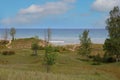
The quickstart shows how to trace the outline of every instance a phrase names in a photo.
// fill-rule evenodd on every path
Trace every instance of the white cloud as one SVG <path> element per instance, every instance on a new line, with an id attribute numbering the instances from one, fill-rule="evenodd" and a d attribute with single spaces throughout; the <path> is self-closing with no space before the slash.
<path id="1" fill-rule="evenodd" d="M 65 2 L 72 2 L 72 3 L 76 1 L 77 0 L 62 0 Z"/>
<path id="2" fill-rule="evenodd" d="M 112 8 L 116 6 L 120 6 L 120 0 L 95 0 L 95 1 L 92 5 L 92 9 L 98 11 L 110 11 Z"/>
<path id="3" fill-rule="evenodd" d="M 21 24 L 32 23 L 49 15 L 56 15 L 66 13 L 70 8 L 71 10 L 72 6 L 68 4 L 73 3 L 77 0 L 59 0 L 61 1 L 53 2 L 47 2 L 47 3 L 43 5 L 39 5 L 33 4 L 27 8 L 26 8 L 19 10 L 19 11 L 14 17 L 6 18 L 1 21 L 1 23 L 10 25 L 11 24 Z"/>
<path id="4" fill-rule="evenodd" d="M 41 15 L 56 14 L 60 14 L 63 13 L 67 11 L 69 7 L 68 5 L 62 2 L 48 2 L 50 3 L 46 3 L 46 4 L 41 6 L 39 5 L 32 5 L 29 7 L 25 9 L 21 9 L 19 12 L 19 14 L 23 15 L 26 14 L 38 14 L 39 13 Z"/>

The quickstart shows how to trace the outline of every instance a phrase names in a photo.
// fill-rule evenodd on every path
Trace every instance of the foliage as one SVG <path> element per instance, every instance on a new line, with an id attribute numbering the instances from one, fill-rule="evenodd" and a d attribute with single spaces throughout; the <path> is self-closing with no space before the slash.
<path id="1" fill-rule="evenodd" d="M 92 57 L 94 62 L 93 63 L 92 65 L 100 65 L 100 64 L 102 61 L 102 59 L 99 53 L 98 54 Z"/>
<path id="2" fill-rule="evenodd" d="M 101 62 L 102 58 L 101 58 L 100 54 L 98 54 L 94 56 L 93 59 L 93 60 L 97 62 Z"/>
<path id="3" fill-rule="evenodd" d="M 4 55 L 14 55 L 15 53 L 15 51 L 10 50 L 8 51 L 3 51 L 1 52 L 3 56 Z"/>
<path id="4" fill-rule="evenodd" d="M 54 65 L 55 63 L 57 54 L 54 52 L 54 48 L 53 47 L 49 45 L 50 46 L 46 46 L 45 49 L 45 63 L 47 68 L 47 72 L 49 72 L 50 68 L 50 66 Z"/>
<path id="5" fill-rule="evenodd" d="M 120 38 L 120 11 L 119 7 L 114 7 L 114 9 L 110 11 L 109 15 L 110 13 L 110 17 L 106 20 L 106 25 L 107 23 L 106 29 L 108 30 L 109 36 L 109 37 L 114 39 L 115 38 Z"/>
<path id="6" fill-rule="evenodd" d="M 109 53 L 109 55 L 119 55 L 120 53 L 120 39 L 106 39 L 103 47 L 106 53 Z"/>
<path id="7" fill-rule="evenodd" d="M 31 45 L 31 49 L 34 50 L 38 50 L 39 48 L 39 47 L 38 43 L 34 43 Z"/>
<path id="8" fill-rule="evenodd" d="M 37 50 L 40 48 L 37 42 L 36 42 L 31 45 L 31 49 L 34 51 L 34 55 L 37 55 Z"/>
<path id="9" fill-rule="evenodd" d="M 44 47 L 40 45 L 39 44 L 39 49 L 37 50 L 45 50 L 45 47 Z"/>
<path id="10" fill-rule="evenodd" d="M 80 54 L 88 56 L 91 52 L 91 40 L 88 36 L 89 32 L 89 30 L 84 30 L 84 31 L 80 37 L 80 45 L 81 45 L 79 50 L 79 54 Z"/>
<path id="11" fill-rule="evenodd" d="M 106 53 L 105 53 L 102 59 L 102 62 L 107 63 L 115 62 L 116 61 L 115 58 Z"/>
<path id="12" fill-rule="evenodd" d="M 54 52 L 60 52 L 69 51 L 63 46 L 54 46 L 53 49 L 54 47 Z"/>
<path id="13" fill-rule="evenodd" d="M 107 29 L 109 34 L 109 38 L 107 39 L 106 40 L 103 47 L 104 47 L 105 54 L 106 53 L 110 54 L 108 55 L 113 55 L 114 56 L 115 54 L 116 58 L 116 61 L 120 61 L 120 11 L 119 7 L 114 7 L 114 9 L 110 11 L 110 16 L 107 20 L 106 22 L 107 24 L 106 29 Z"/>
<path id="14" fill-rule="evenodd" d="M 47 61 L 46 61 L 48 65 L 52 65 L 55 64 L 56 56 L 57 56 L 56 53 L 51 53 L 47 55 Z"/>
<path id="15" fill-rule="evenodd" d="M 5 45 L 9 43 L 9 41 L 7 40 L 1 40 L 0 43 L 0 45 Z"/>

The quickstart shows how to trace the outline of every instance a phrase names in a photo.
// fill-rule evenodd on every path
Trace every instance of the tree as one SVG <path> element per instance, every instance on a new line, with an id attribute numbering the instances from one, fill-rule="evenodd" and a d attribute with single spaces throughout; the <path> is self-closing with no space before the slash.
<path id="1" fill-rule="evenodd" d="M 34 51 L 34 55 L 37 56 L 37 52 L 39 48 L 39 46 L 37 42 L 35 42 L 31 45 L 31 49 Z"/>
<path id="2" fill-rule="evenodd" d="M 45 51 L 47 54 L 45 56 L 45 61 L 47 72 L 51 71 L 50 70 L 50 67 L 56 63 L 56 58 L 57 54 L 54 52 L 54 48 L 53 47 L 49 45 L 50 46 L 46 46 Z"/>
<path id="3" fill-rule="evenodd" d="M 105 40 L 104 47 L 103 45 L 105 53 L 111 56 L 116 56 L 116 61 L 120 61 L 120 11 L 119 7 L 114 7 L 114 9 L 110 11 L 110 16 L 106 21 L 106 25 L 107 23 L 106 29 L 108 30 L 109 38 Z"/>
<path id="4" fill-rule="evenodd" d="M 80 37 L 80 43 L 79 54 L 87 56 L 91 53 L 91 40 L 88 36 L 89 32 L 89 30 L 83 30 L 85 31 L 81 34 L 83 35 L 80 35 L 79 39 Z"/>
<path id="5" fill-rule="evenodd" d="M 8 29 L 5 29 L 4 38 L 5 41 L 7 41 L 8 37 Z"/>
<path id="6" fill-rule="evenodd" d="M 48 28 L 46 32 L 45 30 L 45 55 L 44 59 L 46 67 L 47 72 L 51 71 L 50 70 L 50 67 L 55 64 L 56 58 L 56 53 L 54 53 L 54 49 L 49 43 L 49 42 L 51 38 L 51 30 L 49 29 Z"/>
<path id="7" fill-rule="evenodd" d="M 12 38 L 12 41 L 14 41 L 14 37 L 16 33 L 16 32 L 15 28 L 11 28 L 10 30 L 10 34 Z"/>

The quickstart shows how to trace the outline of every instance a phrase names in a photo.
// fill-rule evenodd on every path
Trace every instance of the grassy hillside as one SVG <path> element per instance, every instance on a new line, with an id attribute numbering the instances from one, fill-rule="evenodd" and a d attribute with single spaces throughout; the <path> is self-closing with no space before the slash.
<path id="1" fill-rule="evenodd" d="M 76 55 L 78 54 L 74 51 L 72 51 L 58 52 L 57 60 L 55 65 L 51 67 L 50 73 L 46 74 L 46 69 L 43 63 L 45 52 L 44 50 L 39 50 L 38 52 L 38 56 L 32 56 L 30 55 L 34 52 L 30 49 L 30 44 L 34 42 L 37 39 L 33 39 L 31 38 L 29 39 L 21 39 L 15 40 L 12 44 L 13 47 L 10 49 L 3 49 L 0 51 L 5 50 L 13 50 L 17 53 L 14 55 L 4 55 L 0 54 L 0 80 L 119 80 L 120 78 L 119 73 L 120 75 L 120 63 L 110 63 L 108 64 L 102 63 L 99 65 L 92 65 L 93 62 L 84 60 L 82 56 Z M 92 47 L 92 54 L 98 54 L 96 53 L 102 54 L 104 53 L 101 44 L 93 44 Z M 74 46 L 73 44 L 72 48 Z M 25 46 L 27 47 L 22 47 Z M 71 47 L 70 45 L 69 47 Z"/>
<path id="2" fill-rule="evenodd" d="M 48 80 L 119 80 L 120 76 L 119 77 L 120 71 L 120 63 L 103 64 L 99 65 L 92 65 L 92 62 L 90 61 L 83 61 L 81 56 L 79 56 L 75 53 L 74 52 L 70 52 L 58 53 L 57 62 L 51 69 L 51 73 L 47 74 L 45 73 L 46 71 L 46 69 L 44 65 L 43 64 L 44 51 L 42 50 L 39 51 L 39 55 L 37 56 L 31 56 L 32 52 L 31 50 L 27 49 L 20 49 L 22 50 L 16 49 L 16 54 L 14 55 L 8 56 L 0 55 L 0 78 L 3 80 L 20 80 L 18 79 L 27 80 L 47 80 L 45 79 L 48 74 L 49 78 Z M 18 75 L 20 77 L 17 79 Z"/>
<path id="3" fill-rule="evenodd" d="M 31 48 L 31 44 L 37 41 L 38 41 L 39 45 L 44 45 L 44 41 L 43 40 L 39 40 L 34 38 L 25 38 L 21 39 L 17 39 L 14 41 L 12 41 L 11 46 L 10 44 L 11 48 L 18 49 Z"/>

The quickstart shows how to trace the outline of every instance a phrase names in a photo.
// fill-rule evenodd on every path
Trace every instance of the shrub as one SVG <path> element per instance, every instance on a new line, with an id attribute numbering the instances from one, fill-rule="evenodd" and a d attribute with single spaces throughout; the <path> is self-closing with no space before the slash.
<path id="1" fill-rule="evenodd" d="M 88 58 L 92 59 L 96 56 L 91 55 L 88 55 Z"/>
<path id="2" fill-rule="evenodd" d="M 93 56 L 93 61 L 100 62 L 102 61 L 102 59 L 100 55 L 101 54 L 96 54 L 98 55 Z"/>
<path id="3" fill-rule="evenodd" d="M 103 59 L 102 58 L 103 62 L 108 63 L 115 62 L 117 60 L 112 56 L 110 56 L 105 53 Z"/>
<path id="4" fill-rule="evenodd" d="M 100 62 L 93 62 L 92 65 L 100 65 Z"/>
<path id="5" fill-rule="evenodd" d="M 101 61 L 102 63 L 102 59 L 100 55 L 101 54 L 98 54 L 94 56 L 90 56 L 88 57 L 93 58 L 94 63 L 93 61 L 92 65 L 100 65 Z"/>
<path id="6" fill-rule="evenodd" d="M 0 43 L 0 45 L 4 45 L 9 43 L 9 41 L 5 40 L 1 40 Z"/>
<path id="7" fill-rule="evenodd" d="M 59 46 L 55 46 L 54 48 L 54 52 L 61 52 L 60 49 L 62 48 Z"/>
<path id="8" fill-rule="evenodd" d="M 15 51 L 2 51 L 2 53 L 1 51 L 2 55 L 14 55 L 15 53 Z"/>
<path id="9" fill-rule="evenodd" d="M 45 48 L 46 47 L 40 46 L 39 45 L 39 50 L 44 50 Z"/>
<path id="10" fill-rule="evenodd" d="M 34 42 L 36 43 L 31 44 L 31 48 L 34 52 L 34 53 L 37 57 L 38 53 L 37 51 L 39 50 L 39 47 L 38 42 Z"/>
<path id="11" fill-rule="evenodd" d="M 65 47 L 61 46 L 54 46 L 56 47 L 52 47 L 54 48 L 54 52 L 61 52 L 68 51 Z"/>
<path id="12" fill-rule="evenodd" d="M 0 45 L 0 49 L 3 49 L 7 48 L 5 45 Z"/>

